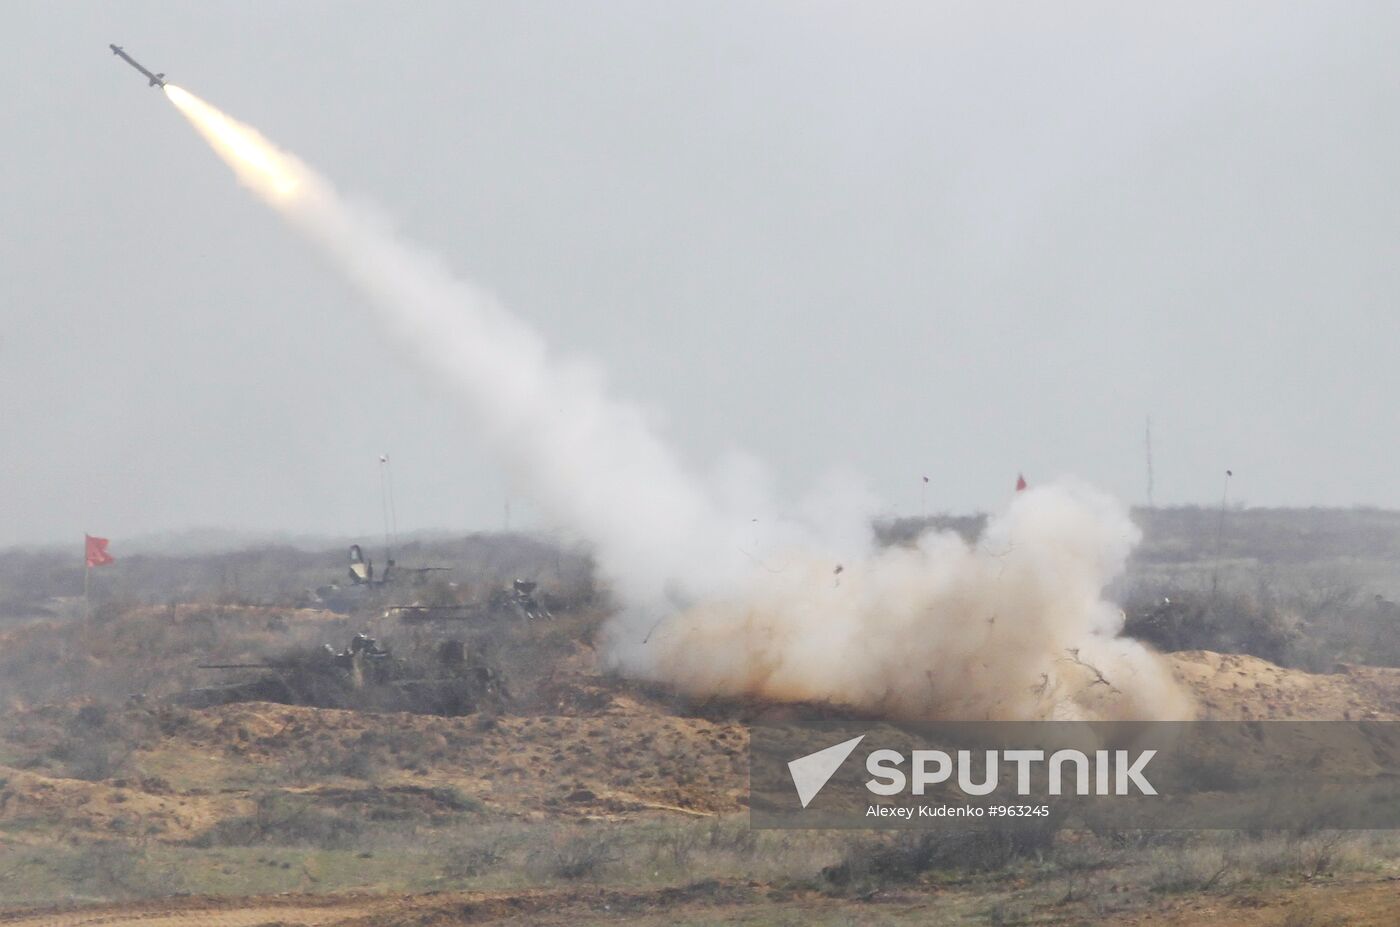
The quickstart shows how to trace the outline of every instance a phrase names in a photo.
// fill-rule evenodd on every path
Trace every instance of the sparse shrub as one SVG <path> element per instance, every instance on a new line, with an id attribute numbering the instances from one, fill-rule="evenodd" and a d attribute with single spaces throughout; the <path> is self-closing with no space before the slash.
<path id="1" fill-rule="evenodd" d="M 85 704 L 70 716 L 62 709 L 55 709 L 50 713 L 47 731 L 56 736 L 45 749 L 43 741 L 48 739 L 40 734 L 35 744 L 43 753 L 26 758 L 22 765 L 32 768 L 55 765 L 60 776 L 98 782 L 115 777 L 123 772 L 133 751 L 151 730 L 141 717 L 128 718 L 99 703 Z"/>
<path id="2" fill-rule="evenodd" d="M 306 745 L 307 753 L 288 763 L 289 773 L 295 781 L 306 783 L 318 781 L 331 776 L 338 776 L 372 782 L 384 770 L 384 764 L 373 752 L 373 746 L 353 744 L 349 745 L 316 743 Z"/>
<path id="3" fill-rule="evenodd" d="M 652 854 L 655 859 L 680 869 L 689 868 L 694 852 L 703 844 L 704 834 L 695 827 L 676 826 L 661 829 L 655 836 L 652 843 Z"/>
<path id="4" fill-rule="evenodd" d="M 363 751 L 351 750 L 341 752 L 338 757 L 326 763 L 323 767 L 325 772 L 363 780 L 370 780 L 376 777 L 380 766 L 371 755 Z"/>
<path id="5" fill-rule="evenodd" d="M 102 840 L 79 846 L 72 854 L 54 857 L 54 865 L 71 896 L 108 899 L 144 897 L 173 894 L 183 888 L 182 880 L 175 868 L 158 866 L 149 857 L 145 849 L 127 842 Z"/>
<path id="6" fill-rule="evenodd" d="M 997 828 L 962 829 L 919 832 L 897 832 L 893 835 L 854 841 L 838 864 L 824 868 L 821 875 L 830 887 L 843 892 L 855 894 L 889 885 L 912 882 L 929 871 L 983 872 L 1000 870 L 1023 858 L 1041 855 L 1053 845 L 1058 822 Z"/>
<path id="7" fill-rule="evenodd" d="M 364 827 L 357 819 L 321 811 L 304 799 L 273 791 L 260 796 L 253 815 L 225 819 L 193 841 L 197 847 L 275 845 L 308 845 L 326 849 L 343 849 L 354 846 Z"/>
<path id="8" fill-rule="evenodd" d="M 451 879 L 462 879 L 479 877 L 495 869 L 504 861 L 506 852 L 505 841 L 500 835 L 493 835 L 482 842 L 452 846 L 446 851 L 443 872 L 444 876 Z"/>
<path id="9" fill-rule="evenodd" d="M 450 810 L 466 812 L 473 812 L 482 810 L 482 803 L 477 799 L 452 786 L 437 786 L 428 789 L 428 794 L 431 799 Z"/>
<path id="10" fill-rule="evenodd" d="M 1053 857 L 1054 865 L 1063 879 L 1065 891 L 1062 901 L 1067 903 L 1082 900 L 1090 895 L 1090 886 L 1095 875 L 1118 864 L 1121 860 L 1122 852 L 1114 849 L 1091 835 L 1084 834 L 1077 840 L 1056 846 Z"/>
<path id="11" fill-rule="evenodd" d="M 75 716 L 75 721 L 78 726 L 91 729 L 101 729 L 107 726 L 109 715 L 108 706 L 98 703 L 92 703 L 81 706 Z"/>
<path id="12" fill-rule="evenodd" d="M 103 739 L 81 739 L 73 738 L 61 742 L 50 751 L 50 756 L 62 761 L 62 772 L 66 777 L 96 782 L 114 778 L 125 768 L 131 754 L 131 748 L 124 743 Z"/>
<path id="13" fill-rule="evenodd" d="M 563 838 L 551 846 L 536 849 L 527 856 L 527 867 L 544 876 L 568 880 L 578 880 L 597 877 L 606 866 L 619 861 L 621 857 L 613 839 L 603 834 L 577 834 Z"/>
<path id="14" fill-rule="evenodd" d="M 712 851 L 734 854 L 740 856 L 750 856 L 757 850 L 758 842 L 757 832 L 741 821 L 715 819 L 709 824 L 705 830 L 707 848 Z"/>
<path id="15" fill-rule="evenodd" d="M 1151 858 L 1146 878 L 1147 887 L 1154 892 L 1167 893 L 1199 892 L 1208 891 L 1220 886 L 1235 867 L 1235 862 L 1223 848 L 1212 846 L 1193 846 L 1159 850 Z"/>
<path id="16" fill-rule="evenodd" d="M 1313 878 L 1331 873 L 1340 860 L 1344 836 L 1339 832 L 1332 832 L 1320 836 L 1303 848 L 1302 858 L 1307 876 Z"/>
<path id="17" fill-rule="evenodd" d="M 645 829 L 639 841 L 652 866 L 662 866 L 684 872 L 720 863 L 730 865 L 749 858 L 756 852 L 758 841 L 757 833 L 740 821 L 715 818 L 704 823 L 691 821 L 658 823 Z"/>
<path id="18" fill-rule="evenodd" d="M 1241 870 L 1251 875 L 1314 878 L 1332 874 L 1340 869 L 1352 868 L 1356 865 L 1357 855 L 1353 837 L 1341 831 L 1331 830 L 1304 836 L 1265 836 L 1242 844 L 1232 849 L 1232 855 Z"/>
<path id="19" fill-rule="evenodd" d="M 1166 651 L 1201 650 L 1248 654 L 1284 665 L 1299 634 L 1297 617 L 1273 602 L 1257 596 L 1222 590 L 1203 593 L 1177 591 L 1152 603 L 1130 603 L 1123 633 Z"/>

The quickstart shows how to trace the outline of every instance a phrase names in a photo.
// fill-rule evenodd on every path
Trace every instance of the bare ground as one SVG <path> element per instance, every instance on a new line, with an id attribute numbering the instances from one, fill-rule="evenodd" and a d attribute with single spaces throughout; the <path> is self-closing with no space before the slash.
<path id="1" fill-rule="evenodd" d="M 748 738 L 742 719 L 763 706 L 699 706 L 598 673 L 587 644 L 554 641 L 550 671 L 532 682 L 532 699 L 514 710 L 451 718 L 246 702 L 194 711 L 140 698 L 95 713 L 83 699 L 12 709 L 0 723 L 0 891 L 0 925 L 308 925 L 585 924 L 624 917 L 634 923 L 930 923 L 1308 925 L 1400 923 L 1400 884 L 1393 858 L 1369 857 L 1343 871 L 1295 871 L 1180 892 L 1152 890 L 1131 861 L 1115 858 L 1094 871 L 1091 891 L 1066 890 L 1035 866 L 995 879 L 933 878 L 859 895 L 824 892 L 817 874 L 842 852 L 829 838 L 761 844 L 730 856 L 694 827 L 744 820 Z M 1205 717 L 1251 719 L 1400 719 L 1400 670 L 1344 666 L 1327 675 L 1288 670 L 1251 657 L 1194 651 L 1171 655 L 1174 673 L 1193 693 Z M 579 836 L 601 844 L 625 840 L 635 857 L 644 840 L 652 884 L 637 884 L 637 863 L 624 880 L 611 877 L 609 848 L 582 877 L 560 875 L 557 860 Z M 496 867 L 423 877 L 408 874 L 497 829 L 503 834 Z M 280 814 L 293 814 L 286 826 L 324 826 L 324 845 L 278 844 Z M 141 868 L 108 873 L 82 854 L 97 845 L 141 859 Z M 81 873 L 91 905 L 41 907 L 18 899 L 53 897 L 76 879 Z M 525 863 L 543 858 L 537 843 L 554 854 L 554 871 L 524 872 Z M 115 642 L 100 657 L 104 674 L 121 668 Z M 261 628 L 266 614 L 234 615 L 238 627 Z M 320 628 L 326 616 L 308 612 L 290 619 Z"/>

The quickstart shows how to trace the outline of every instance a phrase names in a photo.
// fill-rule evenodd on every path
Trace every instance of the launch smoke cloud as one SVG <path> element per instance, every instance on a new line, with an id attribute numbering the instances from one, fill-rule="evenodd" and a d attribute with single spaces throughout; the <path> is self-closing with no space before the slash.
<path id="1" fill-rule="evenodd" d="M 482 290 L 455 277 L 432 256 L 402 241 L 380 217 L 340 197 L 324 179 L 257 133 L 179 87 L 166 83 L 164 92 L 245 184 L 316 245 L 364 292 L 403 351 L 450 388 L 539 506 L 589 539 L 600 568 L 624 605 L 605 633 L 606 657 L 621 671 L 698 693 L 833 702 L 910 717 L 1036 718 L 1181 717 L 1191 711 L 1157 655 L 1119 636 L 1121 613 L 1101 596 L 1138 536 L 1121 505 L 1083 485 L 1060 484 L 1020 492 L 974 545 L 948 534 L 928 534 L 909 547 L 876 549 L 868 526 L 869 500 L 857 489 L 835 482 L 780 515 L 754 463 L 736 459 L 708 479 L 688 470 L 633 406 L 611 398 L 596 366 L 551 354 L 539 336 Z"/>

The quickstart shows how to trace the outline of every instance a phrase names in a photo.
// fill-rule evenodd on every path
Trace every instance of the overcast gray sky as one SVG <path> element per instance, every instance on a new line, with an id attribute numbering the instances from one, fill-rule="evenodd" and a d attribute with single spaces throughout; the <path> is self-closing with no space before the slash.
<path id="1" fill-rule="evenodd" d="M 0 78 L 1 177 L 0 543 L 69 541 L 87 531 L 117 538 L 201 526 L 343 534 L 379 529 L 378 453 L 393 456 L 400 528 L 499 528 L 509 482 L 450 395 L 380 342 L 361 298 L 243 188 L 167 102 L 105 49 L 111 41 L 305 159 L 542 330 L 556 348 L 601 360 L 617 394 L 638 399 L 696 468 L 738 446 L 770 463 L 778 486 L 800 494 L 832 466 L 861 473 L 893 513 L 917 513 L 925 474 L 930 510 L 987 509 L 1005 498 L 1019 469 L 1033 480 L 1076 474 L 1136 503 L 1145 500 L 1144 419 L 1152 416 L 1158 503 L 1218 502 L 1225 467 L 1237 472 L 1232 494 L 1254 505 L 1400 505 L 1394 408 L 1400 380 L 1400 190 L 1400 6 L 1392 3 L 618 3 L 9 3 Z"/>

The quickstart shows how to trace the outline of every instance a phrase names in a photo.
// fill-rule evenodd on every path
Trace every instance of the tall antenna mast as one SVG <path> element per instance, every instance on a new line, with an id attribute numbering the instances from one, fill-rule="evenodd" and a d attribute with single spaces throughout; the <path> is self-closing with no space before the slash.
<path id="1" fill-rule="evenodd" d="M 391 536 L 396 542 L 396 515 L 393 510 L 393 502 L 391 478 L 389 471 L 389 456 L 382 453 L 379 457 L 380 469 L 381 496 L 386 564 L 392 563 L 392 551 Z"/>
<path id="2" fill-rule="evenodd" d="M 1232 469 L 1226 469 L 1217 524 L 1214 565 L 1212 572 L 1212 581 L 1211 585 L 1212 595 L 1216 593 L 1220 567 L 1223 556 L 1223 538 L 1228 501 L 1228 490 L 1233 473 Z"/>
<path id="3" fill-rule="evenodd" d="M 390 519 L 390 535 L 395 548 L 398 543 L 397 518 L 394 484 L 392 472 L 392 463 L 386 453 L 385 458 L 385 470 L 387 478 L 389 511 Z"/>
<path id="4" fill-rule="evenodd" d="M 1146 486 L 1147 504 L 1149 509 L 1155 508 L 1154 497 L 1154 478 L 1152 448 L 1151 418 L 1149 414 L 1146 421 L 1145 449 L 1146 457 Z"/>

